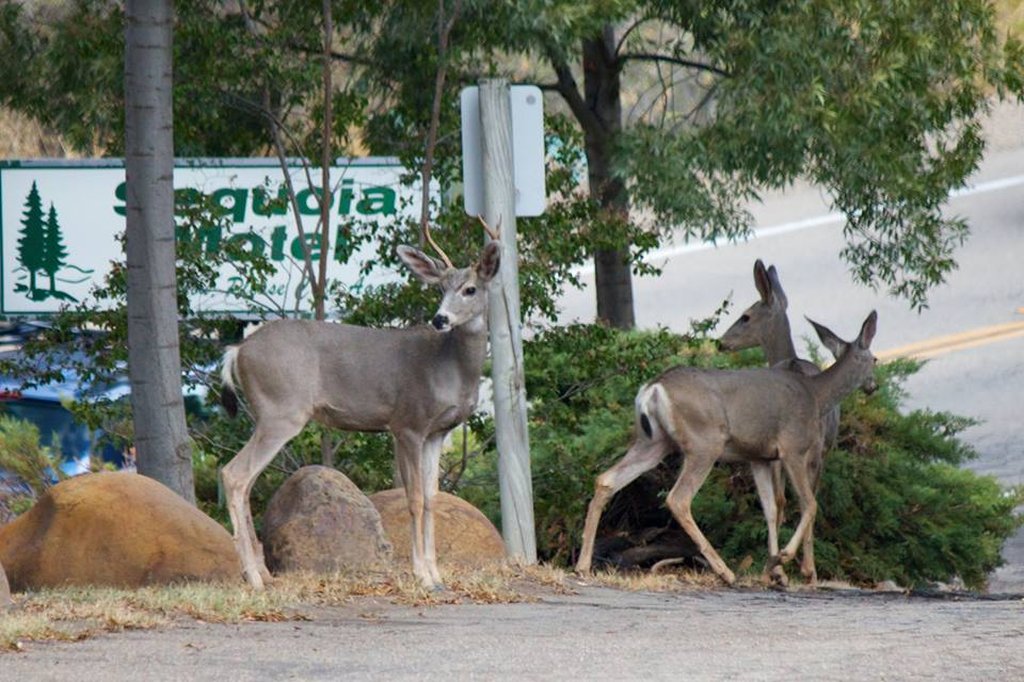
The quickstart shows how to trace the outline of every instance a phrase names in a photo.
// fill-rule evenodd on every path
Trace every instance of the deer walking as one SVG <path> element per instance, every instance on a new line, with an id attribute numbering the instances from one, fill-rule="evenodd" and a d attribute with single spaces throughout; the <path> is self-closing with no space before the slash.
<path id="1" fill-rule="evenodd" d="M 717 461 L 747 462 L 766 473 L 768 463 L 779 459 L 796 491 L 802 512 L 795 533 L 782 552 L 778 552 L 774 519 L 768 517 L 769 535 L 777 544 L 771 548 L 768 571 L 792 560 L 818 509 L 808 471 L 808 460 L 823 447 L 823 416 L 858 386 L 872 386 L 875 360 L 869 349 L 877 329 L 877 315 L 873 310 L 863 323 L 856 341 L 845 343 L 825 327 L 812 322 L 824 343 L 841 345 L 838 362 L 814 377 L 782 369 L 712 370 L 687 367 L 671 368 L 641 388 L 636 399 L 635 440 L 623 458 L 598 477 L 586 517 L 581 552 L 575 569 L 582 574 L 590 571 L 596 533 L 603 509 L 614 494 L 643 473 L 655 467 L 668 453 L 676 449 L 683 453 L 682 469 L 665 503 L 717 575 L 731 586 L 736 579 L 693 520 L 690 503 Z"/>
<path id="2" fill-rule="evenodd" d="M 266 324 L 239 345 L 229 347 L 224 355 L 222 401 L 230 415 L 237 411 L 236 380 L 244 392 L 256 425 L 250 440 L 222 470 L 222 479 L 244 577 L 253 587 L 261 588 L 270 577 L 254 528 L 249 501 L 252 483 L 279 450 L 313 419 L 329 427 L 358 431 L 390 431 L 394 439 L 395 458 L 406 492 L 412 524 L 412 567 L 422 585 L 439 590 L 441 583 L 435 552 L 433 501 L 438 490 L 439 462 L 444 436 L 474 411 L 487 343 L 487 285 L 497 274 L 500 263 L 500 243 L 489 240 L 475 265 L 458 270 L 439 248 L 443 263 L 410 246 L 398 246 L 398 254 L 406 266 L 424 283 L 440 285 L 444 297 L 430 324 L 406 329 L 381 329 L 304 320 L 278 320 Z"/>
<path id="3" fill-rule="evenodd" d="M 761 346 L 770 367 L 792 370 L 808 376 L 819 374 L 821 370 L 815 363 L 798 357 L 792 340 L 790 324 L 787 315 L 788 301 L 774 265 L 766 268 L 760 258 L 755 262 L 753 274 L 755 286 L 761 299 L 749 306 L 718 341 L 722 350 L 735 351 Z M 777 461 L 770 465 L 770 487 L 764 474 L 755 467 L 755 484 L 767 519 L 774 516 L 776 529 L 781 525 L 782 511 L 785 501 L 785 483 L 781 463 Z M 811 488 L 817 493 L 822 471 L 824 456 L 836 442 L 841 408 L 837 405 L 822 418 L 823 444 L 822 451 L 808 461 Z M 811 582 L 816 582 L 812 526 L 808 531 L 802 545 L 801 574 Z M 829 349 L 837 358 L 841 349 L 833 344 Z M 774 503 L 774 511 L 765 507 Z M 782 574 L 776 573 L 776 579 L 783 579 Z"/>

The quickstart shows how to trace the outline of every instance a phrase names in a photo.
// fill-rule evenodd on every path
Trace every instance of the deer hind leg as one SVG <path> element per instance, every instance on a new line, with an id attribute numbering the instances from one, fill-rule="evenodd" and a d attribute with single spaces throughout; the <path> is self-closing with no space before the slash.
<path id="1" fill-rule="evenodd" d="M 784 571 L 778 566 L 771 566 L 772 558 L 777 556 L 779 552 L 778 539 L 778 510 L 777 506 L 778 496 L 776 473 L 779 468 L 777 461 L 768 462 L 754 461 L 751 465 L 754 482 L 765 517 L 768 531 L 769 561 L 765 568 L 765 573 L 773 581 L 782 585 L 787 585 L 788 581 Z"/>
<path id="2" fill-rule="evenodd" d="M 404 487 L 411 519 L 411 558 L 414 575 L 425 588 L 434 589 L 438 586 L 427 565 L 424 537 L 424 498 L 423 467 L 424 441 L 421 435 L 406 433 L 401 434 L 395 433 L 395 457 Z"/>
<path id="3" fill-rule="evenodd" d="M 437 564 L 434 509 L 435 500 L 439 487 L 439 472 L 441 452 L 445 433 L 431 435 L 426 441 L 423 450 L 422 473 L 423 507 L 423 535 L 424 557 L 427 570 L 435 584 L 435 589 L 443 589 L 443 584 Z"/>
<path id="4" fill-rule="evenodd" d="M 221 479 L 226 493 L 228 509 L 232 524 L 235 547 L 240 559 L 243 575 L 248 583 L 256 589 L 262 589 L 271 576 L 265 565 L 262 547 L 258 540 L 253 523 L 249 498 L 252 486 L 255 480 L 285 444 L 301 431 L 306 423 L 293 420 L 277 420 L 273 421 L 258 421 L 255 431 L 246 444 L 221 471 Z"/>
<path id="5" fill-rule="evenodd" d="M 778 556 L 778 562 L 783 565 L 793 559 L 798 549 L 806 538 L 812 531 L 817 509 L 817 504 L 813 488 L 810 481 L 808 463 L 813 453 L 807 452 L 801 457 L 783 457 L 785 469 L 796 491 L 801 509 L 800 521 L 790 541 Z M 809 560 L 811 575 L 816 577 L 812 547 Z"/>
<path id="6" fill-rule="evenodd" d="M 595 537 L 603 510 L 613 495 L 641 475 L 655 467 L 673 448 L 673 444 L 662 437 L 651 439 L 641 435 L 618 463 L 597 477 L 595 485 L 595 494 L 589 505 L 583 533 L 582 545 L 576 567 L 577 572 L 585 574 L 590 572 L 592 561 Z"/>
<path id="7" fill-rule="evenodd" d="M 694 542 L 715 573 L 731 586 L 735 583 L 735 575 L 726 565 L 696 524 L 693 518 L 691 508 L 692 499 L 703 484 L 713 467 L 717 456 L 707 454 L 715 451 L 704 448 L 691 448 L 689 452 L 684 451 L 684 461 L 681 473 L 667 498 L 666 503 L 679 524 Z"/>

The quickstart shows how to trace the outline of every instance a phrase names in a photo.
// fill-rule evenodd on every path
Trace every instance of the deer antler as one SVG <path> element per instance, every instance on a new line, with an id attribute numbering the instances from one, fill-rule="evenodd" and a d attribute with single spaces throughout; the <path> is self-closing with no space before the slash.
<path id="1" fill-rule="evenodd" d="M 454 268 L 455 266 L 447 255 L 436 243 L 432 238 L 428 224 L 424 224 L 424 233 L 425 239 L 438 254 L 448 268 Z"/>
<path id="2" fill-rule="evenodd" d="M 478 219 L 488 236 L 495 241 L 500 241 L 501 227 L 501 218 L 499 215 L 498 223 L 495 228 L 491 228 L 481 215 L 477 215 Z"/>

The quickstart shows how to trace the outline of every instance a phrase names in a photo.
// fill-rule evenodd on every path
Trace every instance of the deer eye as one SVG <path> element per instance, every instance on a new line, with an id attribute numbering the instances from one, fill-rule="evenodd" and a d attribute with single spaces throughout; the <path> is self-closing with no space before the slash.
<path id="1" fill-rule="evenodd" d="M 468 286 L 462 292 L 464 296 L 471 296 L 475 294 L 476 292 L 476 287 L 474 286 Z"/>
<path id="2" fill-rule="evenodd" d="M 740 319 L 740 322 L 746 323 L 750 321 L 750 316 L 747 314 L 743 314 Z"/>

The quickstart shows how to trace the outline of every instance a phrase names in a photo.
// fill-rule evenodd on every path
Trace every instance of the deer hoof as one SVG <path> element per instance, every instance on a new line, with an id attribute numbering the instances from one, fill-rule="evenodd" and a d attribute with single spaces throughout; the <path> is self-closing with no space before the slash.
<path id="1" fill-rule="evenodd" d="M 787 588 L 789 584 L 788 577 L 780 565 L 775 565 L 767 574 L 767 578 L 771 587 L 783 589 Z"/>
<path id="2" fill-rule="evenodd" d="M 734 573 L 730 570 L 726 568 L 719 574 L 723 581 L 730 587 L 735 586 L 736 580 Z"/>
<path id="3" fill-rule="evenodd" d="M 259 570 L 247 569 L 243 571 L 243 576 L 247 583 L 255 590 L 263 590 L 265 587 L 265 582 Z"/>

